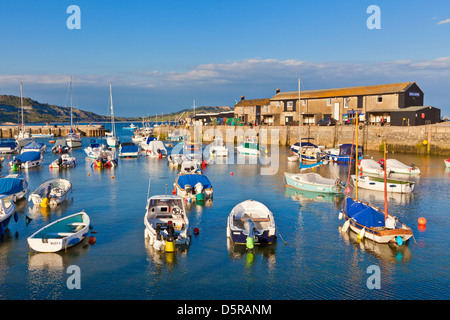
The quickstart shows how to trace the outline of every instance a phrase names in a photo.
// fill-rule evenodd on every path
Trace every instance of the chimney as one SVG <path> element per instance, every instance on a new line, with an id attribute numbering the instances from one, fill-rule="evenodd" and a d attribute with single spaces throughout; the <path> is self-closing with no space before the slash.
<path id="1" fill-rule="evenodd" d="M 280 93 L 280 89 L 278 87 L 276 90 L 276 94 Z"/>
<path id="2" fill-rule="evenodd" d="M 241 96 L 241 101 L 245 100 L 245 96 Z"/>

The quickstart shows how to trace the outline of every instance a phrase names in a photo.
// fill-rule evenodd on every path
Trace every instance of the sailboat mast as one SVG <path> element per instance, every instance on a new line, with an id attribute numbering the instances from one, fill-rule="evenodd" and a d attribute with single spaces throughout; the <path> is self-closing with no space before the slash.
<path id="1" fill-rule="evenodd" d="M 302 165 L 302 154 L 301 135 L 301 112 L 300 108 L 301 104 L 300 101 L 301 95 L 300 78 L 298 78 L 298 98 L 299 102 L 298 106 L 299 120 L 299 160 L 300 164 L 299 168 L 301 169 Z"/>
<path id="2" fill-rule="evenodd" d="M 358 123 L 359 117 L 358 110 L 356 110 L 356 123 L 355 121 L 356 127 L 356 138 L 355 157 L 355 168 L 356 174 L 355 193 L 355 200 L 358 200 L 358 158 L 359 154 L 358 137 Z M 351 160 L 350 158 L 350 164 L 351 162 L 352 158 Z"/>
<path id="3" fill-rule="evenodd" d="M 388 217 L 388 212 L 387 195 L 387 175 L 386 154 L 386 142 L 384 142 L 384 192 L 385 210 L 385 222 Z"/>
<path id="4" fill-rule="evenodd" d="M 110 94 L 111 110 L 111 115 L 112 131 L 114 138 L 115 136 L 115 130 L 114 117 L 113 106 L 112 89 L 112 85 L 110 81 Z"/>
<path id="5" fill-rule="evenodd" d="M 73 106 L 73 99 L 72 95 L 73 97 L 72 84 L 72 76 L 70 76 L 70 92 L 71 100 L 70 104 L 71 102 L 70 113 L 70 122 L 71 120 L 70 127 L 70 133 L 73 133 L 72 127 L 73 125 L 72 106 Z"/>
<path id="6" fill-rule="evenodd" d="M 24 128 L 23 113 L 23 91 L 22 82 L 20 82 L 21 101 L 21 124 L 20 128 L 19 128 L 21 132 L 24 132 Z"/>

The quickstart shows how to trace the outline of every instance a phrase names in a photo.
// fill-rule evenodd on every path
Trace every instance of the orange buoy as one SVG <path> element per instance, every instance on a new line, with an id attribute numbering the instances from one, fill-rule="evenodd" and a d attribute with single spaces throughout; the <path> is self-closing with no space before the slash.
<path id="1" fill-rule="evenodd" d="M 96 240 L 97 239 L 93 236 L 90 236 L 88 240 L 89 244 L 91 244 L 91 245 L 95 244 Z"/>
<path id="2" fill-rule="evenodd" d="M 424 232 L 426 229 L 426 225 L 422 224 L 420 224 L 418 225 L 418 229 L 420 232 Z"/>
<path id="3" fill-rule="evenodd" d="M 87 176 L 90 176 L 90 173 L 87 173 Z"/>
<path id="4" fill-rule="evenodd" d="M 418 220 L 419 225 L 426 225 L 427 221 L 424 217 L 420 217 Z"/>
<path id="5" fill-rule="evenodd" d="M 112 174 L 111 179 L 114 179 L 114 175 L 113 176 Z"/>

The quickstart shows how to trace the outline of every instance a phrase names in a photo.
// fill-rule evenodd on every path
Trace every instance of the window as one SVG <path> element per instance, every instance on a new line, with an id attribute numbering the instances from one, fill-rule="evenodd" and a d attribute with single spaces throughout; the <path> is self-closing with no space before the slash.
<path id="1" fill-rule="evenodd" d="M 292 111 L 294 109 L 293 105 L 293 101 L 287 101 L 286 108 L 287 111 Z"/>
<path id="2" fill-rule="evenodd" d="M 331 106 L 332 104 L 331 100 L 333 99 L 329 98 L 327 100 L 327 106 Z"/>
<path id="3" fill-rule="evenodd" d="M 383 96 L 382 95 L 378 95 L 377 100 L 378 104 L 379 103 L 383 102 Z"/>
<path id="4" fill-rule="evenodd" d="M 264 112 L 267 113 L 269 112 L 269 107 L 270 106 L 266 105 L 264 107 Z"/>
<path id="5" fill-rule="evenodd" d="M 302 100 L 302 105 L 305 106 L 306 106 L 306 100 Z"/>
<path id="6" fill-rule="evenodd" d="M 347 98 L 344 98 L 344 108 L 348 108 L 349 106 L 349 100 L 351 99 Z"/>
<path id="7" fill-rule="evenodd" d="M 254 107 L 252 105 L 251 109 L 251 113 L 254 113 Z"/>

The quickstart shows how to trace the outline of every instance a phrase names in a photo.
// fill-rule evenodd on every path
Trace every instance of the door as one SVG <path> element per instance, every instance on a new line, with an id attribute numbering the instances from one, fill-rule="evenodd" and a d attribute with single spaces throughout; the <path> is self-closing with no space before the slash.
<path id="1" fill-rule="evenodd" d="M 340 117 L 340 106 L 339 102 L 338 102 L 334 104 L 334 111 L 333 118 L 337 120 L 339 123 Z"/>

